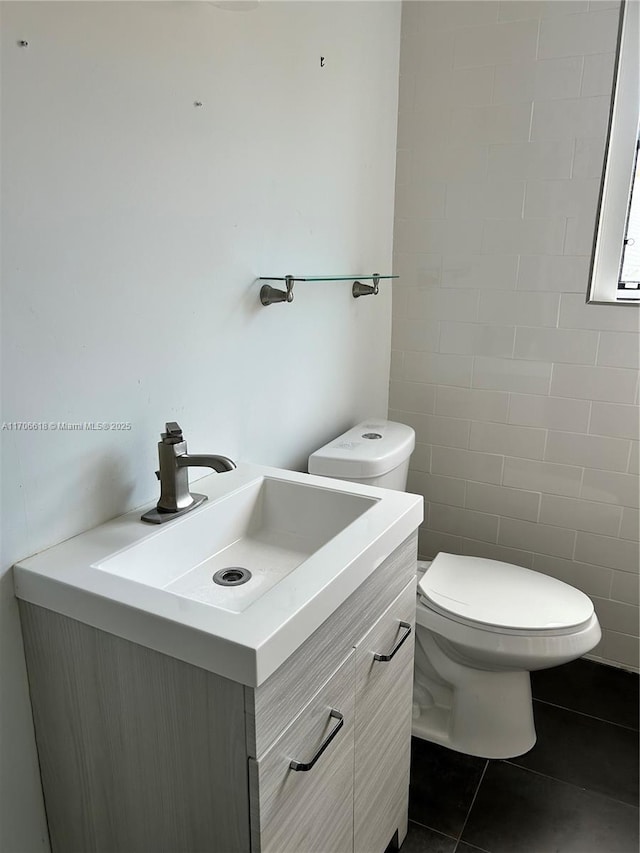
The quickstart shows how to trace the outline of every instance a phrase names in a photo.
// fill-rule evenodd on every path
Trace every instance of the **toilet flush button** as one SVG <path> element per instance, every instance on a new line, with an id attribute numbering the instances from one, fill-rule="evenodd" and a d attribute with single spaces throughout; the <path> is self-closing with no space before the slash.
<path id="1" fill-rule="evenodd" d="M 372 440 L 377 439 L 381 439 L 382 435 L 379 433 L 369 432 L 371 433 L 366 433 L 362 434 L 362 438 Z"/>

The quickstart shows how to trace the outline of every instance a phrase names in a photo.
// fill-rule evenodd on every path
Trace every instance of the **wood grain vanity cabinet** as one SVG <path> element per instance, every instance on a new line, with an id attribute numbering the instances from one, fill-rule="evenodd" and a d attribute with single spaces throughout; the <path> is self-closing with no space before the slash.
<path id="1" fill-rule="evenodd" d="M 360 853 L 383 853 L 393 836 L 400 844 L 406 833 L 409 776 L 416 548 L 416 535 L 407 538 L 317 630 L 260 687 L 248 687 L 22 600 L 20 605 L 37 741 L 53 853 Z"/>

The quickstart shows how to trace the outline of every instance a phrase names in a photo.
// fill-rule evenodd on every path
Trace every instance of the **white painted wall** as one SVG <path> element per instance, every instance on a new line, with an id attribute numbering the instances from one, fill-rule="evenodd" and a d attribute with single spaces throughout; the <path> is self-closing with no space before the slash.
<path id="1" fill-rule="evenodd" d="M 638 389 L 639 315 L 637 306 L 586 305 L 591 250 L 609 112 L 619 4 L 605 0 L 562 2 L 476 2 L 405 2 L 403 11 L 395 249 L 395 270 L 401 277 L 394 293 L 391 416 L 416 427 L 418 445 L 411 462 L 410 489 L 425 496 L 427 512 L 419 549 L 426 558 L 441 550 L 515 562 L 569 582 L 593 597 L 604 634 L 593 656 L 619 666 L 638 669 Z"/>
<path id="2" fill-rule="evenodd" d="M 156 497 L 156 442 L 166 419 L 180 421 L 192 452 L 220 452 L 237 459 L 302 469 L 309 452 L 362 417 L 386 415 L 391 323 L 391 287 L 383 284 L 378 298 L 352 299 L 349 283 L 297 284 L 294 304 L 261 307 L 257 275 L 389 272 L 391 267 L 400 13 L 399 3 L 262 3 L 253 12 L 227 12 L 209 3 L 2 3 L 2 61 L 3 421 L 123 421 L 133 426 L 125 432 L 3 431 L 1 739 L 0 848 L 4 853 L 30 853 L 47 847 L 17 615 L 9 570 L 13 562 Z"/>

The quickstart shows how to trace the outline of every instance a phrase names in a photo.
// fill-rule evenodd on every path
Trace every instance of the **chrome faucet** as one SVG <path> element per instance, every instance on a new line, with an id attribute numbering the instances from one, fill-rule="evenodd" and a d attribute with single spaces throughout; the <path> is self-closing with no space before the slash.
<path id="1" fill-rule="evenodd" d="M 189 489 L 188 467 L 208 467 L 220 473 L 232 470 L 237 466 L 232 460 L 224 456 L 205 454 L 187 454 L 187 445 L 179 425 L 175 422 L 168 422 L 158 444 L 159 470 L 155 473 L 161 484 L 161 494 L 155 509 L 149 511 L 141 516 L 142 521 L 158 524 L 168 521 L 195 508 L 208 499 L 206 495 L 191 493 Z"/>

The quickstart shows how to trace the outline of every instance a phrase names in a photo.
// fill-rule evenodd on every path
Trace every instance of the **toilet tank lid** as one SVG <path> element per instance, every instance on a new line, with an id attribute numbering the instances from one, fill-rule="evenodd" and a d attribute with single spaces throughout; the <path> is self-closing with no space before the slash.
<path id="1" fill-rule="evenodd" d="M 412 428 L 404 424 L 380 419 L 367 419 L 331 441 L 310 455 L 308 463 L 309 473 L 351 479 L 365 479 L 384 475 L 408 460 L 415 446 L 415 434 Z"/>
<path id="2" fill-rule="evenodd" d="M 440 552 L 419 581 L 418 589 L 423 601 L 438 611 L 463 621 L 501 628 L 537 631 L 577 627 L 590 620 L 594 611 L 593 603 L 584 593 L 561 581 L 543 574 L 514 565 L 483 558 L 456 555 Z"/>

